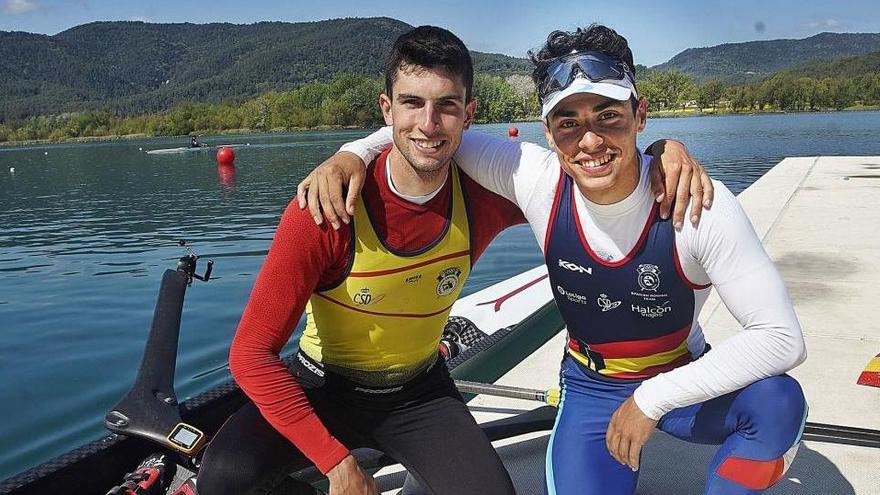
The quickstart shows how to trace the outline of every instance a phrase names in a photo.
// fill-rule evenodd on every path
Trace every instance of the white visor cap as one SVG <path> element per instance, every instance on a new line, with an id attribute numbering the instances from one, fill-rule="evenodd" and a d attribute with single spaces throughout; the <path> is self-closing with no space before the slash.
<path id="1" fill-rule="evenodd" d="M 606 79 L 599 82 L 593 82 L 579 74 L 570 85 L 562 90 L 555 93 L 542 105 L 542 120 L 545 120 L 551 112 L 563 99 L 574 94 L 585 93 L 591 93 L 620 101 L 628 100 L 631 96 L 638 99 L 638 95 L 634 86 L 628 76 L 621 79 Z"/>

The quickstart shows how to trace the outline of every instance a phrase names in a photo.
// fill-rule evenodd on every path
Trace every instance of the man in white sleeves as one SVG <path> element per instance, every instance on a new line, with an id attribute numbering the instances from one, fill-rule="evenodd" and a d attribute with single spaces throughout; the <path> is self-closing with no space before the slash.
<path id="1" fill-rule="evenodd" d="M 679 229 L 660 217 L 648 180 L 649 159 L 636 148 L 636 136 L 646 125 L 647 101 L 637 93 L 632 55 L 625 38 L 605 26 L 595 25 L 574 32 L 552 32 L 543 48 L 531 53 L 546 137 L 552 149 L 467 132 L 455 157 L 461 168 L 481 185 L 519 205 L 543 250 L 556 302 L 567 325 L 568 339 L 561 371 L 562 399 L 547 454 L 547 491 L 551 494 L 633 494 L 636 489 L 641 448 L 656 427 L 685 441 L 720 446 L 708 469 L 705 494 L 739 495 L 761 493 L 781 478 L 797 449 L 808 409 L 800 385 L 785 373 L 802 362 L 806 355 L 802 333 L 782 280 L 732 193 L 717 181 L 713 206 L 696 225 L 686 223 Z M 710 349 L 697 317 L 713 285 L 744 331 Z M 390 140 L 381 132 L 343 148 L 368 160 Z M 362 165 L 351 159 L 345 169 L 362 175 Z"/>

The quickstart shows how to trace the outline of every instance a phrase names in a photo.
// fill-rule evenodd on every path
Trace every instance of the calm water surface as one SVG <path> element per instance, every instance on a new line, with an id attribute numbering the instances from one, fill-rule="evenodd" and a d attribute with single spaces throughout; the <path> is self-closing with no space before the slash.
<path id="1" fill-rule="evenodd" d="M 210 151 L 170 155 L 146 155 L 142 150 L 186 146 L 187 139 L 174 139 L 0 149 L 0 419 L 0 480 L 104 434 L 100 420 L 130 385 L 139 364 L 162 272 L 184 253 L 175 241 L 186 238 L 203 258 L 215 259 L 214 280 L 187 291 L 177 372 L 177 391 L 182 400 L 229 378 L 225 368 L 228 346 L 280 215 L 306 172 L 346 141 L 365 135 L 363 130 L 205 138 L 212 143 L 251 143 L 238 150 L 235 171 L 218 169 Z M 639 141 L 643 147 L 659 137 L 679 138 L 733 192 L 741 191 L 786 156 L 839 155 L 880 155 L 880 112 L 741 116 L 650 120 Z M 521 226 L 503 233 L 477 264 L 464 293 L 470 293 L 542 262 L 529 228 Z M 517 124 L 521 138 L 545 144 L 540 123 Z M 508 125 L 477 126 L 484 132 L 505 136 Z"/>

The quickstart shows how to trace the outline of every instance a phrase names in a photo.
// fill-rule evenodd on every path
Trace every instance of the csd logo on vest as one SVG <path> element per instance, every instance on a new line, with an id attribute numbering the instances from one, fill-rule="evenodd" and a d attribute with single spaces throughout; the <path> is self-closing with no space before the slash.
<path id="1" fill-rule="evenodd" d="M 376 296 L 372 295 L 369 288 L 363 288 L 352 297 L 354 303 L 364 306 L 377 303 L 382 300 L 386 296 L 384 294 Z"/>
<path id="2" fill-rule="evenodd" d="M 612 301 L 607 295 L 603 293 L 597 299 L 597 305 L 601 308 L 602 312 L 606 312 L 615 309 L 621 305 L 621 301 Z"/>

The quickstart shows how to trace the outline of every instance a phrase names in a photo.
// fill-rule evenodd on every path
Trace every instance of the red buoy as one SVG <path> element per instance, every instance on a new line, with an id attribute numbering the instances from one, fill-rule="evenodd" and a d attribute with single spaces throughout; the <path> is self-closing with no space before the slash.
<path id="1" fill-rule="evenodd" d="M 226 147 L 221 147 L 217 152 L 216 157 L 217 163 L 221 165 L 233 165 L 235 158 L 235 154 L 232 148 Z"/>
<path id="2" fill-rule="evenodd" d="M 508 133 L 509 137 L 517 137 L 519 132 L 517 128 L 515 127 L 511 127 L 508 129 Z"/>

